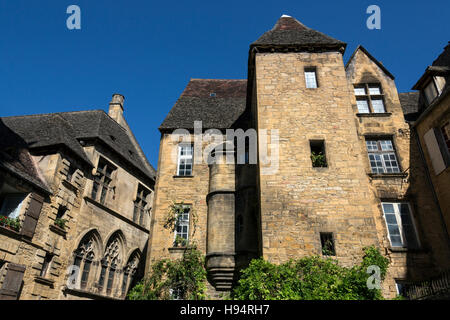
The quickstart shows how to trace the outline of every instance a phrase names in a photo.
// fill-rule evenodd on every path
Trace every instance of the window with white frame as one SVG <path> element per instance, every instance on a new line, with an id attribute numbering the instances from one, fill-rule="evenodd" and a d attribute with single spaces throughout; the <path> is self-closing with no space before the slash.
<path id="1" fill-rule="evenodd" d="M 366 144 L 372 173 L 399 173 L 400 171 L 399 165 L 393 145 L 392 140 L 388 139 L 378 140 L 372 139 L 370 140 L 366 140 Z"/>
<path id="2" fill-rule="evenodd" d="M 306 88 L 315 88 L 319 87 L 317 85 L 316 68 L 312 67 L 308 68 L 305 68 L 304 75 L 305 73 L 305 78 Z"/>
<path id="3" fill-rule="evenodd" d="M 178 146 L 178 154 L 177 175 L 180 176 L 192 176 L 193 162 L 193 145 L 191 144 L 183 144 Z"/>
<path id="4" fill-rule="evenodd" d="M 419 247 L 419 243 L 415 226 L 412 215 L 411 207 L 409 203 L 405 202 L 382 202 L 382 207 L 391 245 L 393 247 L 404 247 L 412 249 L 415 249 Z"/>
<path id="5" fill-rule="evenodd" d="M 361 113 L 384 113 L 386 112 L 383 100 L 383 94 L 381 90 L 381 86 L 378 84 L 359 84 L 354 86 L 354 93 L 356 97 L 358 112 Z"/>
<path id="6" fill-rule="evenodd" d="M 182 208 L 177 217 L 175 228 L 174 247 L 181 246 L 186 246 L 187 243 L 189 239 L 189 232 L 190 210 L 191 210 L 190 206 L 183 205 Z"/>

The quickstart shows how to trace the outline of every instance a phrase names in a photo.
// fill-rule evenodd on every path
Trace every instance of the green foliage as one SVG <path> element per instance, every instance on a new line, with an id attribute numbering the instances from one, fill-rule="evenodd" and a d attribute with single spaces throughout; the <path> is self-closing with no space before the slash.
<path id="1" fill-rule="evenodd" d="M 326 160 L 325 155 L 321 152 L 315 153 L 317 152 L 312 152 L 311 154 L 311 158 L 313 166 L 314 167 L 326 167 Z"/>
<path id="2" fill-rule="evenodd" d="M 21 224 L 19 218 L 20 217 L 14 218 L 10 218 L 6 216 L 0 216 L 0 225 L 8 227 L 13 230 L 18 231 L 20 230 Z"/>
<path id="3" fill-rule="evenodd" d="M 56 218 L 55 221 L 55 225 L 56 225 L 62 229 L 65 229 L 65 225 L 67 222 L 67 220 L 65 219 L 60 218 Z"/>
<path id="4" fill-rule="evenodd" d="M 206 281 L 206 271 L 204 265 L 204 258 L 200 251 L 199 252 L 195 247 L 186 249 L 181 260 L 171 260 L 167 259 L 158 261 L 154 263 L 148 276 L 141 281 L 128 293 L 128 300 L 165 300 L 177 298 L 177 299 L 200 300 L 205 299 Z M 174 292 L 176 292 L 177 297 L 174 296 Z"/>
<path id="5" fill-rule="evenodd" d="M 173 232 L 175 231 L 177 224 L 179 218 L 184 211 L 185 205 L 183 202 L 179 203 L 172 202 L 172 203 L 169 207 L 166 218 L 164 224 L 164 228 L 168 229 Z M 190 224 L 192 225 L 191 232 L 189 239 L 192 239 L 195 233 L 198 220 L 198 217 L 195 211 L 191 208 L 189 212 L 190 220 Z M 176 242 L 173 244 L 176 246 L 182 242 L 179 239 L 178 243 Z"/>
<path id="6" fill-rule="evenodd" d="M 365 255 L 361 264 L 350 268 L 340 266 L 336 260 L 329 258 L 322 258 L 317 256 L 304 258 L 278 265 L 259 259 L 253 260 L 247 268 L 241 271 L 241 277 L 232 293 L 232 298 L 239 300 L 370 300 L 383 299 L 379 289 L 369 289 L 367 285 L 368 276 L 367 267 L 374 264 L 380 267 L 381 279 L 385 276 L 388 264 L 388 260 L 381 255 L 378 250 L 372 247 L 364 248 Z"/>
<path id="7" fill-rule="evenodd" d="M 188 241 L 182 237 L 181 237 L 177 235 L 174 242 L 174 247 L 186 247 L 188 243 Z"/>

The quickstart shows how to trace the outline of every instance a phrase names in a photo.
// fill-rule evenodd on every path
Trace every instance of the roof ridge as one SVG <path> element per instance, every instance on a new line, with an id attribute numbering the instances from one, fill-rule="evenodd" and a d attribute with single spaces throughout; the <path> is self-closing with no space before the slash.
<path id="1" fill-rule="evenodd" d="M 52 116 L 64 114 L 75 113 L 82 113 L 97 112 L 101 111 L 105 113 L 105 111 L 101 109 L 94 109 L 90 110 L 85 110 L 75 111 L 71 111 L 48 113 L 32 114 L 26 115 L 12 116 L 8 116 L 0 117 L 1 118 L 10 118 L 8 119 L 15 118 L 22 118 L 33 117 L 48 116 Z"/>

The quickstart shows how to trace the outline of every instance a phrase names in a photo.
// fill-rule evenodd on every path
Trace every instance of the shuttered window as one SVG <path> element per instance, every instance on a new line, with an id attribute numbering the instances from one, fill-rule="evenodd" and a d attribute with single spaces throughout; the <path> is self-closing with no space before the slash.
<path id="1" fill-rule="evenodd" d="M 7 271 L 3 281 L 2 289 L 1 287 L 0 292 L 0 300 L 17 300 L 19 297 L 23 278 L 26 267 L 25 266 L 12 263 L 9 263 L 7 267 Z"/>
<path id="2" fill-rule="evenodd" d="M 33 237 L 41 211 L 43 204 L 44 198 L 37 194 L 33 193 L 27 210 L 25 216 L 21 231 L 24 236 L 31 239 Z"/>
<path id="3" fill-rule="evenodd" d="M 450 157 L 449 150 L 447 144 L 446 139 L 441 129 L 437 128 L 432 128 L 423 136 L 428 153 L 435 175 L 439 174 L 449 166 L 450 166 Z"/>

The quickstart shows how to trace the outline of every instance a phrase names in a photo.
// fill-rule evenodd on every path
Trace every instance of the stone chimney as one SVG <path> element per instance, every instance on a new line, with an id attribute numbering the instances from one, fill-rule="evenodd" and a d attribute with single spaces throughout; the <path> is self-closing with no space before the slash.
<path id="1" fill-rule="evenodd" d="M 127 126 L 123 115 L 124 109 L 123 104 L 124 106 L 124 96 L 120 94 L 113 94 L 111 102 L 109 104 L 109 113 L 108 111 L 109 116 L 122 126 L 126 128 Z"/>

